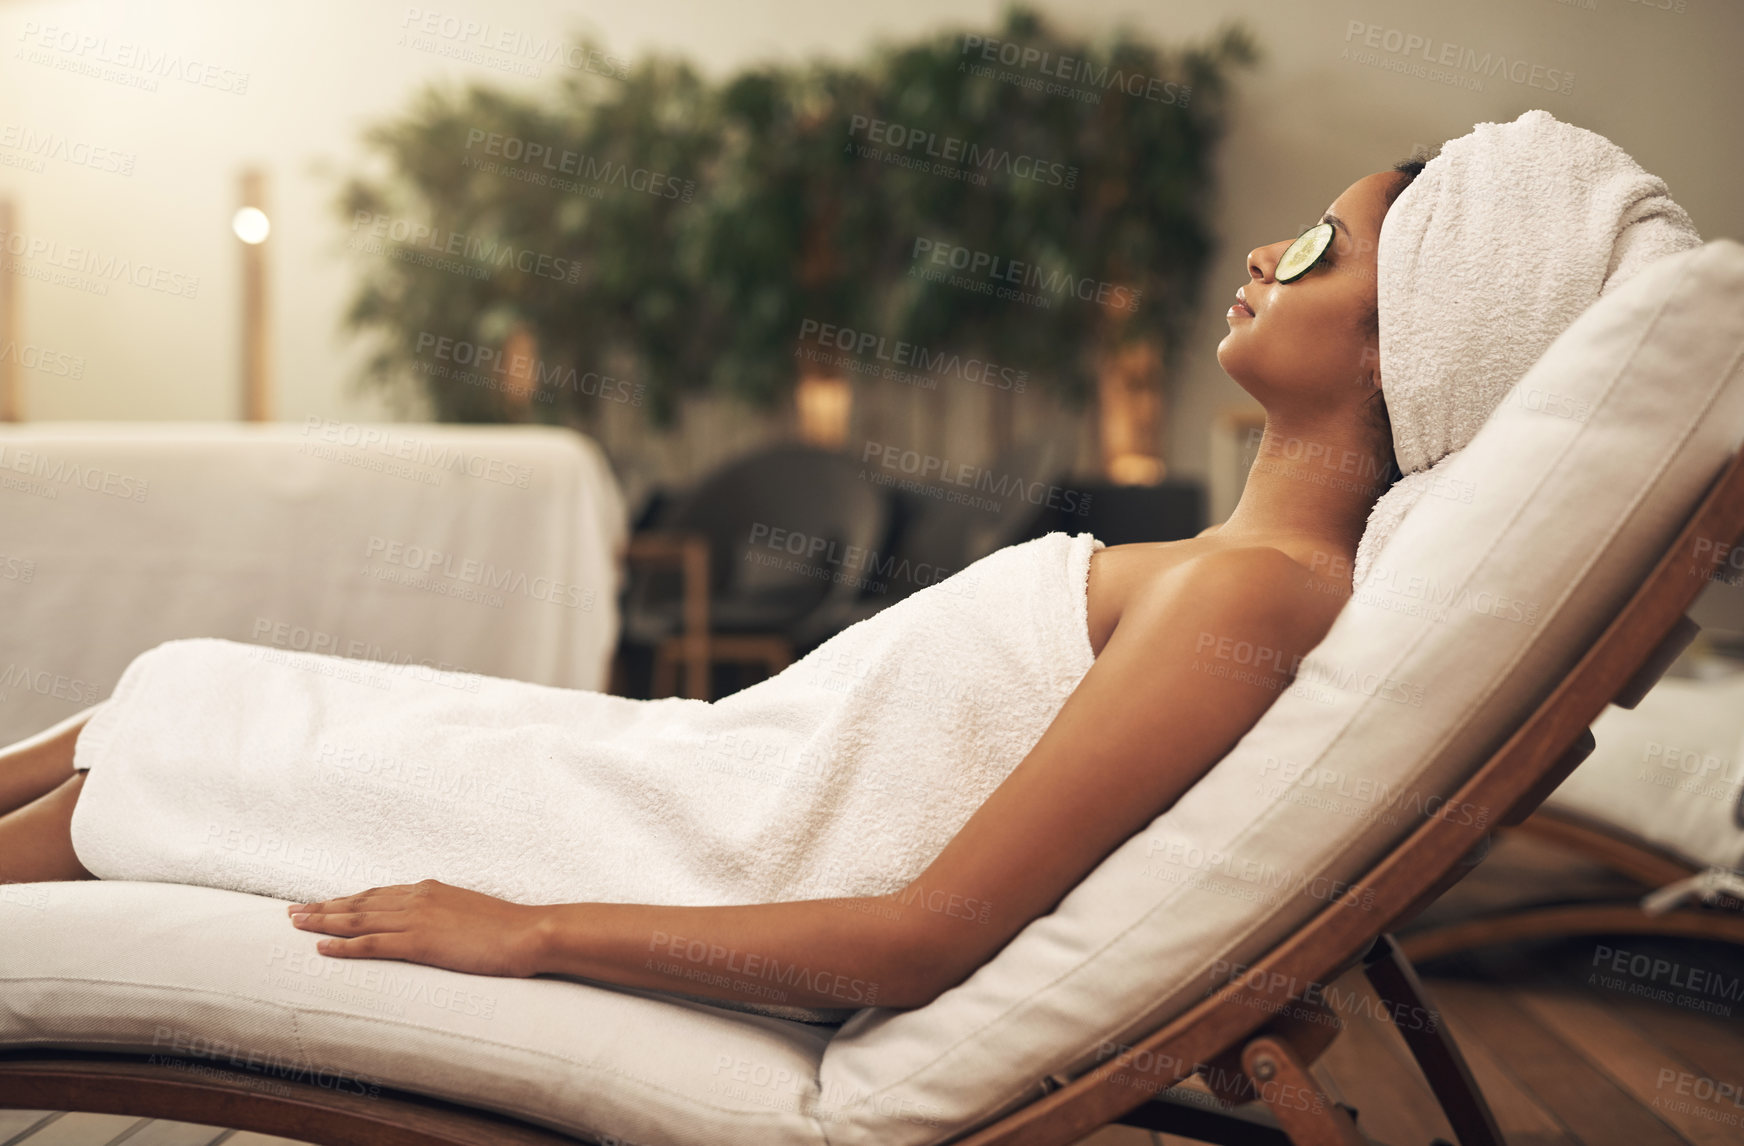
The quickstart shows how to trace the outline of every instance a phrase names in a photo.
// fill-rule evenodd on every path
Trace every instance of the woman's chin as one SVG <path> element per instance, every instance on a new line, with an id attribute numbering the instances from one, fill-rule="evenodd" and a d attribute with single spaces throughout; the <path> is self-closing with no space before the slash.
<path id="1" fill-rule="evenodd" d="M 1264 398 L 1251 383 L 1246 371 L 1241 368 L 1239 362 L 1227 362 L 1221 352 L 1222 347 L 1220 343 L 1218 358 L 1220 366 L 1232 381 L 1257 401 L 1264 403 Z"/>
<path id="2" fill-rule="evenodd" d="M 1234 380 L 1241 385 L 1241 376 L 1244 372 L 1239 366 L 1239 355 L 1229 353 L 1235 332 L 1233 330 L 1219 342 L 1216 351 L 1216 356 L 1219 366 Z"/>

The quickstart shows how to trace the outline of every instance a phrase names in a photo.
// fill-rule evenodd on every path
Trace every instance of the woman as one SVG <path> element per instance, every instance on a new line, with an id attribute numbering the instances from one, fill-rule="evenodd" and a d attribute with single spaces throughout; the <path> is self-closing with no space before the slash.
<path id="1" fill-rule="evenodd" d="M 1058 534 L 1001 550 L 846 631 L 772 679 L 720 701 L 638 701 L 487 679 L 487 701 L 451 721 L 464 700 L 439 688 L 417 698 L 435 732 L 382 731 L 383 738 L 463 768 L 472 746 L 509 770 L 544 752 L 531 784 L 590 803 L 562 839 L 502 838 L 549 822 L 477 819 L 452 809 L 407 828 L 417 810 L 340 788 L 351 801 L 303 816 L 312 800 L 272 759 L 282 743 L 344 727 L 386 728 L 380 697 L 352 700 L 311 679 L 335 658 L 308 657 L 255 685 L 254 648 L 225 642 L 170 642 L 137 658 L 91 726 L 72 720 L 0 755 L 0 882 L 109 878 L 164 879 L 294 898 L 282 866 L 257 878 L 221 849 L 156 839 L 210 787 L 234 787 L 208 840 L 250 823 L 292 822 L 370 855 L 403 855 L 449 879 L 382 880 L 371 889 L 290 904 L 288 925 L 320 933 L 324 955 L 408 960 L 488 976 L 555 974 L 702 997 L 729 1007 L 767 1011 L 769 999 L 817 1014 L 852 1006 L 921 1007 L 971 973 L 1193 785 L 1263 714 L 1348 599 L 1359 540 L 1378 549 L 1371 513 L 1395 472 L 1395 442 L 1410 446 L 1412 479 L 1464 444 L 1509 385 L 1594 294 L 1660 253 L 1699 241 L 1663 188 L 1607 142 L 1536 111 L 1453 142 L 1389 236 L 1413 235 L 1412 257 L 1451 246 L 1500 267 L 1554 257 L 1560 276 L 1513 279 L 1561 287 L 1590 270 L 1560 311 L 1485 288 L 1416 307 L 1415 279 L 1379 262 L 1383 221 L 1426 164 L 1412 159 L 1352 183 L 1308 233 L 1251 250 L 1218 362 L 1268 413 L 1259 457 L 1230 519 L 1188 541 L 1114 546 Z M 1381 389 L 1381 333 L 1416 317 L 1520 334 L 1476 385 L 1448 385 L 1445 361 L 1393 380 L 1424 407 L 1469 405 L 1459 429 L 1418 448 L 1441 408 L 1391 428 Z M 687 747 L 741 743 L 818 748 L 825 782 L 792 800 L 771 788 L 739 789 L 747 802 L 803 811 L 802 822 L 746 815 L 700 772 L 644 768 L 677 727 L 704 731 Z M 1556 210 L 1576 229 L 1460 226 L 1464 203 L 1510 211 Z M 599 847 L 577 866 L 594 822 L 606 837 L 608 805 L 659 843 L 640 855 Z M 1602 145 L 1617 179 L 1601 181 L 1559 147 Z M 190 721 L 218 727 L 220 749 L 189 752 L 172 735 Z M 1520 197 L 1516 186 L 1535 163 L 1556 174 L 1559 194 Z M 900 661 L 930 658 L 944 667 L 905 693 Z M 1448 198 L 1450 182 L 1481 173 L 1482 195 Z M 546 889 L 601 888 L 584 902 L 554 902 Z M 788 989 L 773 997 L 758 969 L 774 966 Z M 1505 307 L 1484 325 L 1463 305 Z M 318 754 L 342 764 L 344 747 L 322 741 Z M 1604 192 L 1605 210 L 1573 209 Z M 805 707 L 775 703 L 798 688 Z M 148 768 L 155 733 L 163 766 Z"/>
<path id="2" fill-rule="evenodd" d="M 323 955 L 402 959 L 486 975 L 564 974 L 727 1001 L 758 1002 L 769 995 L 703 982 L 651 966 L 650 937 L 664 934 L 800 966 L 829 969 L 828 980 L 786 991 L 784 1001 L 800 1007 L 832 1007 L 848 1001 L 919 1007 L 984 963 L 1029 921 L 1046 912 L 1108 853 L 1175 801 L 1253 725 L 1288 681 L 1288 667 L 1320 641 L 1349 592 L 1348 573 L 1367 516 L 1393 465 L 1377 356 L 1376 249 L 1386 209 L 1424 165 L 1410 160 L 1354 183 L 1326 212 L 1336 234 L 1311 269 L 1285 284 L 1274 276 L 1290 238 L 1255 248 L 1218 354 L 1222 367 L 1267 408 L 1262 458 L 1230 519 L 1188 541 L 1097 548 L 1089 565 L 1085 615 L 1094 661 L 1035 745 L 928 866 L 920 880 L 970 909 L 893 912 L 832 900 L 698 907 L 619 903 L 523 905 L 435 881 L 374 889 L 328 902 L 291 906 L 293 925 L 325 934 Z M 0 752 L 0 881 L 94 879 L 75 854 L 70 823 L 88 773 L 72 771 L 81 723 Z M 1283 445 L 1306 441 L 1359 458 L 1367 481 L 1320 485 Z M 1203 671 L 1216 642 L 1245 642 L 1277 652 L 1257 675 Z"/>

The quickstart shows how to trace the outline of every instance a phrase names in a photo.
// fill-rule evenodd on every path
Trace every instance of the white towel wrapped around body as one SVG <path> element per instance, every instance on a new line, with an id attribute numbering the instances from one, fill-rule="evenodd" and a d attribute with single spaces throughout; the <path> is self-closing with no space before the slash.
<path id="1" fill-rule="evenodd" d="M 1030 750 L 1094 660 L 1087 631 L 1087 575 L 1095 537 L 1057 533 L 1000 550 L 843 631 L 771 679 L 714 702 L 673 698 L 653 701 L 205 639 L 169 641 L 135 658 L 79 738 L 75 766 L 89 771 L 71 828 L 78 859 L 99 878 L 200 884 L 302 902 L 431 878 L 522 903 L 597 902 L 722 905 L 879 894 L 907 887 Z M 821 1021 L 837 1019 L 874 1000 L 844 997 L 844 1008 L 785 1008 L 772 988 L 773 1005 L 739 1008 Z"/>
<path id="2" fill-rule="evenodd" d="M 1691 218 L 1669 195 L 1666 185 L 1605 137 L 1534 108 L 1507 124 L 1488 122 L 1445 144 L 1391 206 L 1383 222 L 1377 252 L 1380 383 L 1389 414 L 1395 455 L 1403 477 L 1373 506 L 1355 558 L 1353 580 L 1360 586 L 1405 512 L 1435 483 L 1434 467 L 1469 443 L 1497 406 L 1510 399 L 1569 418 L 1585 414 L 1564 395 L 1514 393 L 1515 385 L 1552 343 L 1587 307 L 1656 259 L 1702 244 Z"/>

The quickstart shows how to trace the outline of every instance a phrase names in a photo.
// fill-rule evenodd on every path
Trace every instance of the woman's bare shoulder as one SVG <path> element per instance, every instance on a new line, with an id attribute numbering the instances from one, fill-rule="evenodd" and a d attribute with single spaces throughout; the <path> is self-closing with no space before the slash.
<path id="1" fill-rule="evenodd" d="M 1280 614 L 1291 630 L 1324 632 L 1349 594 L 1349 581 L 1323 562 L 1318 567 L 1311 555 L 1293 554 L 1273 545 L 1208 545 L 1202 535 L 1186 541 L 1111 547 L 1098 553 L 1113 559 L 1092 567 L 1089 590 L 1089 614 L 1092 648 L 1098 654 L 1118 625 L 1131 614 L 1154 615 L 1184 599 L 1209 611 L 1233 608 Z"/>
<path id="2" fill-rule="evenodd" d="M 1264 619 L 1282 634 L 1315 641 L 1326 632 L 1350 593 L 1349 579 L 1329 575 L 1310 561 L 1270 544 L 1217 546 L 1183 556 L 1127 600 L 1124 612 L 1153 613 L 1167 605 L 1177 617 L 1181 606 L 1223 616 L 1235 610 Z"/>

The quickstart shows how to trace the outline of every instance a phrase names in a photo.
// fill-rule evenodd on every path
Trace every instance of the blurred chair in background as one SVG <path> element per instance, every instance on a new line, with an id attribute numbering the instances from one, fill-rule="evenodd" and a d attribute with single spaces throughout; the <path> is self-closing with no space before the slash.
<path id="1" fill-rule="evenodd" d="M 1049 512 L 1046 528 L 1072 532 L 1089 531 L 1108 546 L 1192 538 L 1208 526 L 1205 485 L 1190 479 L 1165 479 L 1154 484 L 1136 485 L 1101 482 L 1080 483 L 1073 488 L 1088 504 L 1086 513 L 1080 517 L 1057 509 Z"/>
<path id="2" fill-rule="evenodd" d="M 1036 439 L 1008 448 L 983 467 L 970 471 L 962 484 L 901 478 L 884 487 L 893 507 L 890 537 L 858 596 L 817 617 L 818 631 L 839 631 L 1002 548 L 1049 532 L 1042 524 L 1048 515 L 1048 490 L 1059 490 L 1057 474 L 1065 452 L 1052 440 Z"/>
<path id="3" fill-rule="evenodd" d="M 771 676 L 790 663 L 797 651 L 819 643 L 835 630 L 820 619 L 846 617 L 864 578 L 863 565 L 884 545 L 892 514 L 886 493 L 861 478 L 862 467 L 842 453 L 786 443 L 730 462 L 705 478 L 691 491 L 655 508 L 631 543 L 632 578 L 625 600 L 624 642 L 655 650 L 650 691 L 654 697 L 673 694 L 680 664 L 686 665 L 686 695 L 709 700 L 713 665 L 723 662 L 757 663 Z"/>
<path id="4" fill-rule="evenodd" d="M 1108 544 L 1189 538 L 1205 527 L 1204 486 L 1192 481 L 1168 481 L 1146 486 L 1073 482 L 1063 475 L 1068 453 L 1057 441 L 1040 437 L 1008 448 L 980 467 L 948 467 L 948 474 L 926 479 L 810 446 L 784 445 L 738 458 L 676 498 L 655 491 L 628 549 L 633 574 L 624 605 L 624 650 L 653 650 L 648 692 L 656 697 L 674 694 L 682 666 L 685 696 L 708 700 L 717 690 L 713 671 L 719 663 L 755 664 L 770 676 L 835 634 L 997 550 L 1054 531 L 1093 533 Z M 620 662 L 619 690 L 628 682 Z"/>

